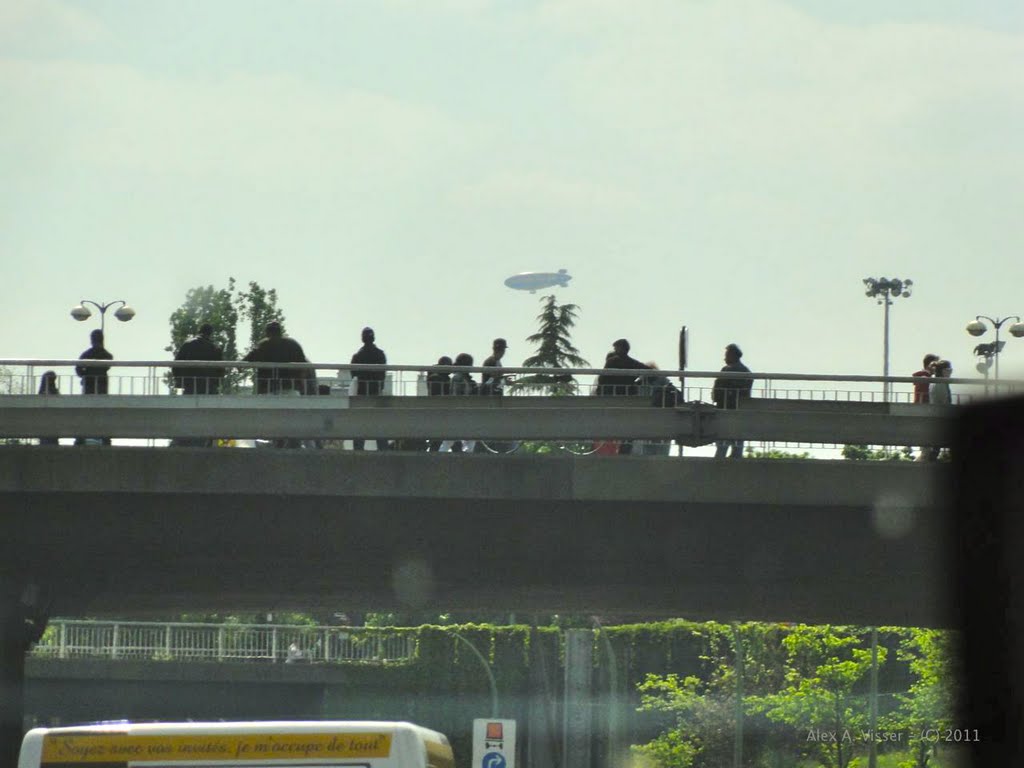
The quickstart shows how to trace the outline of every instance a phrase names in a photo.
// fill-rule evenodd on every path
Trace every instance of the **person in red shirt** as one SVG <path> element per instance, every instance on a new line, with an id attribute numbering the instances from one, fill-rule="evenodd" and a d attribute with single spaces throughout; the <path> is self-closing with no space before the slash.
<path id="1" fill-rule="evenodd" d="M 914 403 L 930 403 L 929 391 L 930 383 L 928 380 L 933 376 L 932 364 L 940 359 L 938 355 L 929 353 L 924 356 L 922 369 L 912 374 L 915 377 L 921 377 L 921 380 L 914 383 Z"/>

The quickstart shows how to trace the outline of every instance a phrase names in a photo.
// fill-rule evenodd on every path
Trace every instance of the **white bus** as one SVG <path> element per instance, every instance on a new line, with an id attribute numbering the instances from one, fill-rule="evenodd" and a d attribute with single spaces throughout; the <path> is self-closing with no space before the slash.
<path id="1" fill-rule="evenodd" d="M 443 734 L 406 722 L 346 721 L 275 722 L 217 722 L 195 723 L 108 724 L 32 729 L 24 737 L 17 768 L 74 768 L 78 766 L 97 768 L 243 768 L 254 766 L 353 768 L 454 768 L 451 746 Z"/>

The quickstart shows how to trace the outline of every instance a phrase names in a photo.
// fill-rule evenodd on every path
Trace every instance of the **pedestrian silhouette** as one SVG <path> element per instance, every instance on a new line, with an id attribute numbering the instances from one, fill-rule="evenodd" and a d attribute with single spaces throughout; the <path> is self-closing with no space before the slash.
<path id="1" fill-rule="evenodd" d="M 81 378 L 82 394 L 87 395 L 107 395 L 109 390 L 109 381 L 108 376 L 109 366 L 76 366 L 76 374 Z M 113 360 L 113 355 L 104 347 L 104 335 L 102 330 L 96 329 L 90 333 L 91 346 L 78 357 L 82 360 Z M 86 445 L 86 439 L 80 437 L 75 440 L 77 445 Z M 105 445 L 111 445 L 111 438 L 105 437 L 99 439 Z"/>
<path id="2" fill-rule="evenodd" d="M 297 363 L 309 363 L 301 346 L 296 340 L 284 334 L 281 324 L 273 320 L 265 327 L 265 336 L 243 359 L 248 362 Z M 303 391 L 308 380 L 307 371 L 298 369 L 281 369 L 270 367 L 259 367 L 255 374 L 255 390 L 257 394 L 278 394 L 284 391 Z"/>
<path id="3" fill-rule="evenodd" d="M 48 370 L 43 373 L 40 379 L 38 394 L 45 396 L 55 396 L 60 394 L 58 386 L 58 381 L 56 372 L 52 370 Z M 56 437 L 39 437 L 39 445 L 59 445 L 59 439 Z"/>
<path id="4" fill-rule="evenodd" d="M 717 408 L 730 410 L 739 408 L 750 397 L 753 381 L 749 378 L 720 377 L 715 379 L 712 390 L 712 398 Z M 735 373 L 750 373 L 750 369 L 740 361 L 743 354 L 738 345 L 731 343 L 725 347 L 724 360 L 726 364 L 720 371 Z M 725 458 L 728 453 L 734 460 L 743 458 L 745 442 L 740 439 L 716 440 L 716 458 Z"/>
<path id="5" fill-rule="evenodd" d="M 180 367 L 171 369 L 175 387 L 182 389 L 184 395 L 215 395 L 220 393 L 224 369 L 220 367 L 201 368 L 197 367 Z M 182 344 L 175 356 L 175 361 L 223 361 L 223 349 L 212 340 L 214 329 L 211 324 L 205 323 L 200 327 L 198 335 Z"/>
<path id="6" fill-rule="evenodd" d="M 384 351 L 377 347 L 375 343 L 375 331 L 369 327 L 364 327 L 361 333 L 362 347 L 352 355 L 351 364 L 370 365 L 384 365 L 388 362 Z M 386 376 L 386 371 L 369 369 L 353 369 L 352 374 L 357 380 L 357 395 L 366 396 L 378 396 L 383 393 Z M 381 438 L 375 438 L 377 450 L 382 451 L 390 449 L 388 441 Z M 353 450 L 363 450 L 365 445 L 365 438 L 354 438 L 353 443 Z"/>

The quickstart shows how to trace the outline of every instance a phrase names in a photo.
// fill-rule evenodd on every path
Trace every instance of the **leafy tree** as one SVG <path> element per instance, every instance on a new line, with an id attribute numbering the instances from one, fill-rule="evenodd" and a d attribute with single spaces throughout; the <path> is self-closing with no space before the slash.
<path id="1" fill-rule="evenodd" d="M 528 342 L 537 346 L 537 352 L 523 361 L 523 367 L 550 369 L 581 367 L 589 367 L 589 362 L 580 356 L 579 351 L 571 342 L 571 331 L 576 321 L 578 307 L 574 304 L 559 305 L 554 294 L 542 299 L 544 306 L 537 318 L 540 331 L 526 338 Z M 571 395 L 577 392 L 577 383 L 570 374 L 538 373 L 519 378 L 512 387 L 519 390 L 547 392 L 553 395 Z"/>
<path id="2" fill-rule="evenodd" d="M 165 351 L 175 353 L 185 341 L 197 334 L 201 325 L 208 322 L 214 327 L 213 341 L 223 348 L 225 360 L 238 360 L 241 356 L 237 343 L 239 319 L 245 319 L 249 324 L 248 349 L 255 345 L 263 336 L 266 324 L 272 321 L 284 322 L 284 315 L 277 305 L 277 294 L 275 289 L 265 290 L 257 282 L 250 282 L 246 291 L 236 292 L 235 280 L 232 276 L 226 288 L 215 289 L 212 285 L 195 287 L 187 292 L 184 302 L 170 317 L 171 340 Z M 233 392 L 249 374 L 237 371 L 227 371 L 223 392 Z"/>
<path id="3" fill-rule="evenodd" d="M 792 742 L 791 731 L 771 721 L 758 712 L 746 712 L 745 700 L 778 691 L 784 684 L 783 670 L 786 654 L 782 640 L 788 630 L 778 624 L 753 622 L 734 626 L 730 632 L 724 625 L 706 624 L 703 631 L 704 649 L 700 658 L 707 668 L 700 676 L 648 675 L 638 687 L 641 697 L 640 710 L 662 718 L 663 731 L 655 740 L 632 749 L 642 765 L 657 768 L 714 768 L 733 764 L 737 729 L 742 729 L 743 765 L 766 765 L 771 755 L 780 756 Z"/>
<path id="4" fill-rule="evenodd" d="M 239 356 L 236 345 L 236 329 L 238 318 L 234 279 L 230 278 L 227 288 L 215 289 L 212 285 L 196 287 L 188 291 L 184 303 L 170 316 L 171 342 L 164 350 L 173 354 L 190 338 L 195 336 L 204 323 L 209 323 L 215 328 L 211 339 L 224 349 L 224 360 L 237 360 Z M 226 376 L 224 391 L 229 392 L 234 391 L 243 376 L 238 371 L 229 371 Z"/>
<path id="5" fill-rule="evenodd" d="M 838 627 L 797 625 L 783 641 L 787 654 L 785 687 L 776 693 L 748 699 L 750 710 L 762 713 L 770 720 L 790 726 L 806 737 L 807 752 L 830 768 L 847 768 L 856 752 L 865 748 L 868 743 L 863 737 L 869 726 L 868 703 L 865 696 L 853 694 L 855 689 L 872 667 L 872 651 L 862 647 L 861 638 L 850 630 Z M 878 665 L 885 662 L 886 648 L 878 647 Z"/>
<path id="6" fill-rule="evenodd" d="M 897 650 L 897 658 L 908 662 L 915 681 L 906 695 L 897 695 L 901 706 L 894 716 L 893 729 L 908 733 L 912 759 L 900 763 L 899 768 L 928 768 L 935 753 L 937 744 L 923 736 L 927 729 L 943 730 L 952 726 L 955 709 L 959 677 L 955 661 L 958 656 L 955 648 L 956 636 L 947 631 L 931 629 L 910 629 Z"/>
<path id="7" fill-rule="evenodd" d="M 240 317 L 248 321 L 250 330 L 249 341 L 249 348 L 254 347 L 264 336 L 264 331 L 267 324 L 274 321 L 279 322 L 283 328 L 285 318 L 283 313 L 277 306 L 278 297 L 275 289 L 265 290 L 257 282 L 250 282 L 247 290 L 238 294 L 237 305 Z"/>
<path id="8" fill-rule="evenodd" d="M 704 698 L 701 692 L 702 681 L 693 675 L 682 678 L 675 674 L 664 676 L 648 674 L 638 688 L 641 695 L 641 704 L 637 711 L 659 713 L 667 716 L 670 726 L 649 743 L 633 747 L 633 752 L 642 758 L 641 765 L 647 764 L 659 768 L 691 768 L 694 764 L 701 747 L 694 735 L 689 722 L 699 710 L 703 710 Z"/>

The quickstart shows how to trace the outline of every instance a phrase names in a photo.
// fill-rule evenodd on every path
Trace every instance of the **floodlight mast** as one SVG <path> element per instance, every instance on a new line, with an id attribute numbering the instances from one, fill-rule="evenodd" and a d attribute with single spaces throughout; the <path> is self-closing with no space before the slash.
<path id="1" fill-rule="evenodd" d="M 883 356 L 883 377 L 886 379 L 883 384 L 883 401 L 888 402 L 890 398 L 890 392 L 891 386 L 887 379 L 889 375 L 889 308 L 892 303 L 891 298 L 900 297 L 910 298 L 912 291 L 913 281 L 909 279 L 883 278 L 867 278 L 863 280 L 867 297 L 876 298 L 878 303 L 884 305 Z"/>

